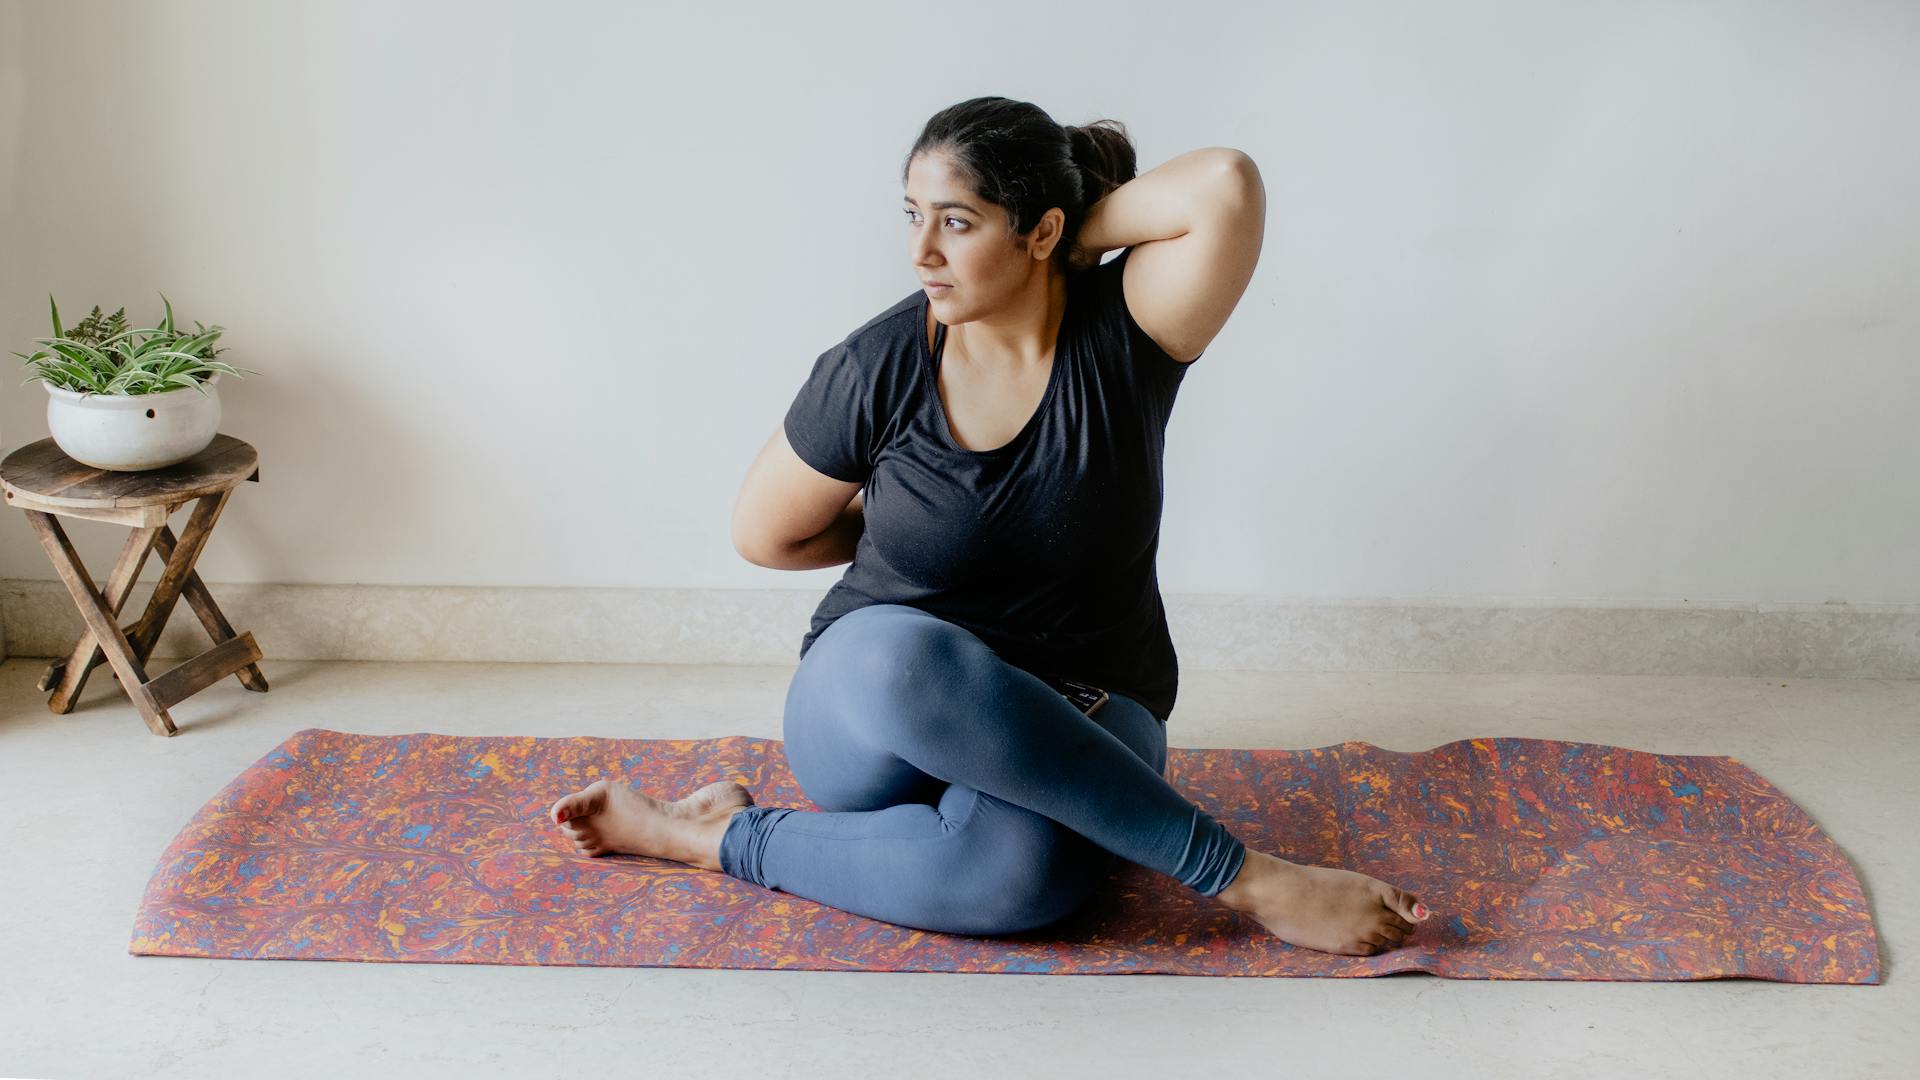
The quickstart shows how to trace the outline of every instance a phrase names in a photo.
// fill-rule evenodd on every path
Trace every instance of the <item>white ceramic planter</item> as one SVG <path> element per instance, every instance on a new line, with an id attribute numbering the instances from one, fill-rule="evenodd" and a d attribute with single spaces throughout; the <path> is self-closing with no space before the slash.
<path id="1" fill-rule="evenodd" d="M 155 394 L 123 395 L 85 395 L 43 382 L 50 396 L 47 412 L 49 433 L 64 453 L 83 464 L 110 471 L 142 471 L 162 468 L 190 458 L 210 444 L 217 433 L 222 414 L 217 385 L 224 372 L 215 372 L 198 388 L 186 387 Z"/>

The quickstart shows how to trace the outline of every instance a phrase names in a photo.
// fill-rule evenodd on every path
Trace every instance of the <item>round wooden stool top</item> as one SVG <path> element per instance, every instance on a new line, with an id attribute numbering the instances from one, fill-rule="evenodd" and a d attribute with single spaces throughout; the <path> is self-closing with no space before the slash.
<path id="1" fill-rule="evenodd" d="M 126 472 L 97 469 L 68 457 L 50 437 L 19 447 L 0 462 L 0 487 L 8 501 L 81 509 L 104 509 L 176 504 L 233 488 L 247 479 L 257 479 L 258 455 L 251 443 L 223 434 L 216 434 L 212 442 L 192 458 L 160 469 Z"/>

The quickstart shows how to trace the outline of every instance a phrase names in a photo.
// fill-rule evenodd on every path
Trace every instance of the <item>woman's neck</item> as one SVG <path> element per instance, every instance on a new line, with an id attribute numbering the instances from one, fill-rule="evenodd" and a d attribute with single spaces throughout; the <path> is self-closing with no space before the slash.
<path id="1" fill-rule="evenodd" d="M 959 341 L 965 362 L 977 368 L 1013 374 L 1051 362 L 1067 303 L 1067 280 L 1060 275 L 1049 275 L 1046 289 L 1034 291 L 1011 306 L 989 316 L 948 327 L 949 342 Z"/>

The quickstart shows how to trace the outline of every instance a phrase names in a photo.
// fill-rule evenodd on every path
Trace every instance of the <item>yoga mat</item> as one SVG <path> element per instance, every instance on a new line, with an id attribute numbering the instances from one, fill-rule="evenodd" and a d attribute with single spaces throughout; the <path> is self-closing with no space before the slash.
<path id="1" fill-rule="evenodd" d="M 812 808 L 786 767 L 781 741 L 742 737 L 696 740 L 377 736 L 305 728 L 248 768 L 194 815 L 159 859 L 135 919 L 131 954 L 228 958 L 770 969 L 1262 976 L 1372 976 L 1412 970 L 1461 979 L 1676 981 L 1737 977 L 1808 983 L 1879 983 L 1878 940 L 1861 887 L 1845 855 L 1797 805 L 1733 757 L 1660 755 L 1596 744 L 1517 738 L 1466 739 L 1414 754 L 1353 742 L 1311 750 L 1169 749 L 1169 781 L 1252 847 L 1292 861 L 1356 869 L 1413 891 L 1436 913 L 1400 947 L 1366 958 L 1295 948 L 1212 899 L 1126 860 L 1086 905 L 1050 927 L 1002 937 L 955 936 L 883 923 L 717 873 L 644 856 L 579 856 L 545 814 L 556 799 L 603 777 L 631 781 L 658 797 L 674 800 L 714 780 L 740 780 L 762 804 Z"/>

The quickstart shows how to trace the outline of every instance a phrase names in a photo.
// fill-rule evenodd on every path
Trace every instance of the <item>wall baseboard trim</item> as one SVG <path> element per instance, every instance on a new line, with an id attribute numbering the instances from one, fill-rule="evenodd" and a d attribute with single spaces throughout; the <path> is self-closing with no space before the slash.
<path id="1" fill-rule="evenodd" d="M 1338 600 L 1231 594 L 1167 594 L 1165 603 L 1182 670 L 1477 672 L 1884 678 L 1920 678 L 1920 604 L 1565 601 L 1513 599 Z M 232 626 L 253 633 L 265 660 L 329 660 L 794 665 L 820 590 L 208 584 Z M 67 656 L 85 628 L 70 596 L 58 580 L 0 579 L 1 652 L 14 658 Z M 212 643 L 182 599 L 156 645 L 155 659 L 186 659 Z M 137 583 L 121 612 L 123 628 L 136 620 L 152 593 L 152 583 Z"/>

